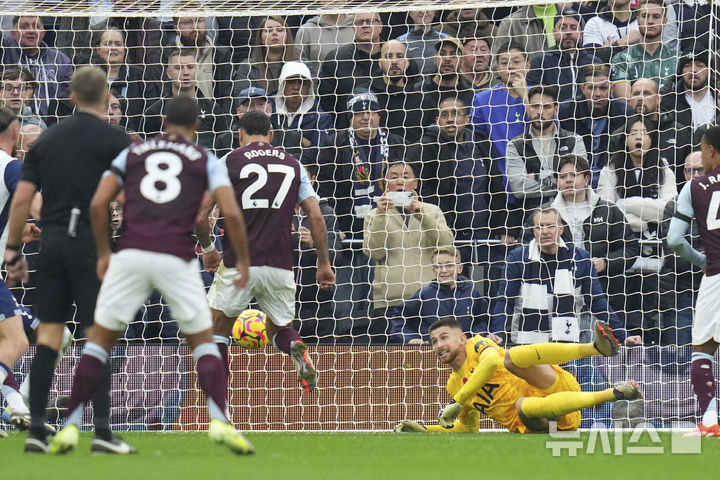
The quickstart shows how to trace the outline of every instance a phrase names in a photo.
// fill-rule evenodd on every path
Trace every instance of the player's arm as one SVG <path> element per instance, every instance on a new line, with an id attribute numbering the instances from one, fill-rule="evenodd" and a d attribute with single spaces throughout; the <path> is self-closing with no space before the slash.
<path id="1" fill-rule="evenodd" d="M 671 220 L 667 235 L 668 246 L 679 256 L 701 268 L 705 268 L 707 261 L 704 254 L 694 249 L 688 242 L 685 237 L 690 225 L 691 220 L 694 215 L 691 196 L 691 183 L 687 182 L 683 188 L 677 199 L 675 214 Z"/>
<path id="2" fill-rule="evenodd" d="M 232 185 L 228 176 L 226 165 L 211 154 L 208 154 L 208 162 L 207 166 L 208 176 L 208 189 L 213 195 L 215 201 L 225 219 L 225 230 L 230 239 L 238 260 L 235 267 L 240 275 L 233 282 L 236 287 L 243 288 L 247 283 L 249 276 L 250 259 L 246 227 L 243 215 L 236 201 Z"/>
<path id="3" fill-rule="evenodd" d="M 33 197 L 37 189 L 35 184 L 24 180 L 20 180 L 15 191 L 11 205 L 9 221 L 8 222 L 8 236 L 6 250 L 4 253 L 4 261 L 7 262 L 17 261 L 22 244 L 23 235 L 27 221 Z"/>
<path id="4" fill-rule="evenodd" d="M 222 259 L 220 254 L 217 250 L 211 237 L 210 214 L 214 207 L 213 195 L 206 191 L 203 197 L 199 211 L 196 218 L 194 230 L 203 254 L 203 265 L 206 272 L 213 273 L 217 271 L 220 265 Z"/>
<path id="5" fill-rule="evenodd" d="M 331 288 L 335 283 L 335 275 L 332 270 L 328 251 L 326 227 L 325 222 L 320 209 L 317 197 L 311 185 L 305 169 L 301 165 L 300 170 L 300 177 L 301 181 L 298 197 L 298 201 L 303 211 L 307 216 L 310 224 L 311 235 L 316 247 L 317 265 L 317 272 L 316 277 L 320 288 L 325 289 Z"/>
<path id="6" fill-rule="evenodd" d="M 440 425 L 425 425 L 426 431 L 431 432 L 456 433 L 476 433 L 479 429 L 480 413 L 476 410 L 465 407 L 463 407 L 460 412 L 457 419 L 453 424 L 451 428 L 446 428 Z"/>
<path id="7" fill-rule="evenodd" d="M 490 346 L 486 346 L 480 354 L 479 361 L 473 372 L 463 386 L 453 397 L 454 402 L 445 407 L 439 415 L 439 421 L 441 426 L 448 429 L 453 427 L 456 419 L 460 414 L 464 404 L 467 400 L 484 386 L 492 377 L 503 362 L 503 358 L 500 352 L 496 347 Z"/>

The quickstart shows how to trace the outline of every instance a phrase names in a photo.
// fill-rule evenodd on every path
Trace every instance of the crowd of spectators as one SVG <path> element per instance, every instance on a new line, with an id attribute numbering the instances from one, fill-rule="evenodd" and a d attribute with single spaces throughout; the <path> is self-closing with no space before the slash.
<path id="1" fill-rule="evenodd" d="M 426 341 L 429 322 L 446 314 L 456 315 L 468 332 L 489 334 L 501 341 L 523 342 L 541 339 L 577 341 L 590 316 L 609 319 L 632 343 L 686 343 L 697 273 L 662 246 L 678 189 L 701 170 L 697 153 L 702 125 L 715 122 L 719 112 L 713 38 L 706 32 L 717 7 L 704 2 L 661 0 L 609 0 L 605 1 L 446 11 L 418 10 L 407 13 L 366 12 L 299 17 L 175 17 L 168 21 L 148 17 L 13 17 L 2 21 L 0 102 L 18 113 L 22 128 L 17 153 L 20 160 L 42 131 L 73 112 L 68 83 L 75 68 L 89 63 L 105 68 L 112 95 L 107 116 L 139 141 L 160 132 L 166 100 L 182 94 L 196 98 L 202 112 L 197 141 L 220 157 L 238 146 L 235 122 L 252 109 L 269 115 L 276 131 L 272 141 L 297 157 L 308 168 L 322 203 L 339 285 L 329 294 L 313 287 L 313 245 L 300 214 L 293 227 L 297 242 L 298 318 L 303 336 L 321 341 L 363 337 L 374 343 Z M 530 308 L 539 289 L 569 307 L 564 311 Z M 554 224 L 554 247 L 544 247 L 539 235 Z M 553 256 L 554 279 L 548 278 L 547 255 Z M 557 318 L 576 317 L 560 329 Z"/>

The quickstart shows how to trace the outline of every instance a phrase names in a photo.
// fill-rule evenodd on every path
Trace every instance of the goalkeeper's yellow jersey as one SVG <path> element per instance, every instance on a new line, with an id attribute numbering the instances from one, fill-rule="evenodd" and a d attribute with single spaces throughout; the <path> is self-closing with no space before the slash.
<path id="1" fill-rule="evenodd" d="M 479 427 L 480 413 L 484 414 L 502 425 L 512 432 L 523 432 L 527 431 L 526 427 L 522 424 L 516 411 L 515 403 L 521 397 L 534 395 L 535 389 L 530 384 L 508 371 L 501 362 L 494 374 L 486 384 L 466 401 L 452 431 L 477 431 Z M 467 358 L 459 371 L 453 371 L 447 381 L 447 390 L 451 397 L 455 396 L 468 379 L 480 361 L 480 356 L 485 349 L 492 348 L 499 350 L 502 359 L 506 351 L 488 338 L 477 335 L 467 341 L 466 348 Z M 442 426 L 438 428 L 432 428 L 431 431 L 443 431 Z"/>

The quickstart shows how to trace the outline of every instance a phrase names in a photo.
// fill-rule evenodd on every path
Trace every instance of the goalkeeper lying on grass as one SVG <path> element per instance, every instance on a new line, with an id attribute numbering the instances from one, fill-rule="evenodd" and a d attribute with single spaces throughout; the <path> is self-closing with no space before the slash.
<path id="1" fill-rule="evenodd" d="M 597 355 L 614 356 L 619 352 L 619 344 L 606 322 L 596 322 L 594 330 L 594 342 L 586 344 L 564 343 L 545 343 L 517 346 L 505 351 L 490 339 L 477 335 L 468 341 L 457 321 L 450 317 L 445 317 L 431 325 L 429 334 L 433 350 L 443 364 L 450 365 L 453 370 L 447 382 L 447 390 L 454 401 L 439 413 L 439 425 L 424 426 L 414 421 L 404 421 L 395 428 L 395 432 L 478 432 L 480 412 L 501 424 L 511 432 L 528 433 L 549 431 L 549 421 L 557 421 L 557 430 L 576 430 L 581 422 L 580 410 L 608 401 L 639 399 L 641 394 L 635 381 L 628 381 L 616 387 L 596 392 L 582 392 L 574 376 L 557 366 L 575 359 Z"/>

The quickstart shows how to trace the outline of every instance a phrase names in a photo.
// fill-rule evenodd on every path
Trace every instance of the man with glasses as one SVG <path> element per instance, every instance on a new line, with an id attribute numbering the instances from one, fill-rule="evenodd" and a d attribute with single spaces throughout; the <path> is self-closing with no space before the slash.
<path id="1" fill-rule="evenodd" d="M 30 108 L 25 102 L 29 86 L 23 77 L 23 70 L 16 68 L 9 68 L 4 70 L 1 77 L 0 92 L 0 103 L 14 112 L 18 118 L 21 127 L 25 125 L 36 125 L 45 130 L 46 126 L 42 119 L 34 114 Z"/>
<path id="2" fill-rule="evenodd" d="M 322 63 L 319 75 L 319 91 L 321 105 L 323 109 L 336 115 L 336 129 L 348 128 L 349 122 L 348 115 L 343 115 L 348 109 L 347 103 L 352 92 L 359 88 L 368 88 L 372 79 L 372 72 L 378 70 L 377 63 L 380 57 L 381 44 L 380 35 L 383 25 L 378 13 L 357 13 L 354 20 L 355 32 L 355 41 L 330 52 Z"/>
<path id="3" fill-rule="evenodd" d="M 449 316 L 455 317 L 466 334 L 485 334 L 488 329 L 488 301 L 473 285 L 473 281 L 462 275 L 463 267 L 458 250 L 452 246 L 438 248 L 434 251 L 432 259 L 432 268 L 435 278 L 430 284 L 421 289 L 411 298 L 395 308 L 392 324 L 391 338 L 396 342 L 410 344 L 429 344 L 429 327 L 441 318 Z M 501 338 L 490 333 L 487 337 L 499 343 Z"/>
<path id="4" fill-rule="evenodd" d="M 233 67 L 231 61 L 232 53 L 230 48 L 215 45 L 207 30 L 207 21 L 205 17 L 189 17 L 173 17 L 174 28 L 178 35 L 172 49 L 179 48 L 188 48 L 194 50 L 198 66 L 197 77 L 198 87 L 205 97 L 214 100 L 223 111 L 228 111 L 231 105 L 232 77 Z"/>
<path id="5" fill-rule="evenodd" d="M 508 256 L 504 274 L 493 311 L 490 331 L 504 338 L 508 333 L 514 344 L 533 344 L 551 341 L 560 342 L 580 342 L 580 315 L 588 311 L 601 321 L 609 323 L 615 335 L 621 343 L 635 344 L 638 338 L 626 336 L 626 331 L 608 303 L 607 297 L 598 279 L 595 267 L 588 252 L 562 239 L 564 228 L 559 211 L 552 207 L 544 207 L 537 210 L 533 216 L 533 228 L 534 238 L 529 244 L 515 249 Z"/>

